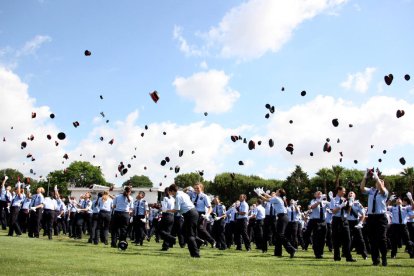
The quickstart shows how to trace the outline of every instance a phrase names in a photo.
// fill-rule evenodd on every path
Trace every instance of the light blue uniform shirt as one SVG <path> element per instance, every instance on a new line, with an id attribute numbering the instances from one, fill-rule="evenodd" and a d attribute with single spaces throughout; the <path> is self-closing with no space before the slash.
<path id="1" fill-rule="evenodd" d="M 134 215 L 137 216 L 144 216 L 146 215 L 146 211 L 148 211 L 148 204 L 146 200 L 144 199 L 140 199 L 142 200 L 136 200 L 134 203 Z"/>
<path id="2" fill-rule="evenodd" d="M 256 220 L 262 220 L 264 219 L 266 214 L 265 213 L 265 209 L 262 205 L 258 205 L 255 210 L 256 210 Z"/>
<path id="3" fill-rule="evenodd" d="M 10 192 L 5 189 L 7 188 L 1 188 L 0 200 L 3 201 L 10 201 L 11 199 L 11 194 Z M 6 197 L 7 195 L 7 199 Z"/>
<path id="4" fill-rule="evenodd" d="M 240 207 L 239 205 L 238 211 L 239 213 L 237 213 L 236 219 L 246 219 L 248 218 L 249 206 L 246 201 L 242 201 L 244 202 L 240 202 Z M 245 214 L 243 215 L 241 215 L 240 212 L 245 212 Z"/>
<path id="5" fill-rule="evenodd" d="M 358 202 L 354 202 L 351 207 L 351 210 L 348 217 L 349 222 L 350 221 L 354 221 L 358 220 L 359 217 L 365 214 L 365 211 L 362 205 Z"/>
<path id="6" fill-rule="evenodd" d="M 174 209 L 175 201 L 174 197 L 164 197 L 162 202 L 161 205 L 162 209 L 161 207 L 162 212 L 165 212 L 169 210 L 173 210 Z"/>
<path id="7" fill-rule="evenodd" d="M 236 210 L 234 207 L 231 207 L 230 209 L 226 211 L 226 218 L 225 222 L 228 223 L 229 223 L 235 220 L 235 216 Z"/>
<path id="8" fill-rule="evenodd" d="M 86 213 L 92 214 L 93 210 L 92 209 L 92 201 L 90 199 L 86 199 L 82 201 L 81 206 L 82 209 L 87 209 Z"/>
<path id="9" fill-rule="evenodd" d="M 332 200 L 331 199 L 330 205 L 330 209 L 332 210 L 339 207 L 342 203 L 344 200 L 341 198 L 337 196 Z M 347 207 L 344 207 L 335 214 L 332 214 L 333 217 L 346 218 L 347 218 L 347 213 L 345 209 Z"/>
<path id="10" fill-rule="evenodd" d="M 214 206 L 213 210 L 213 214 L 214 213 L 219 217 L 223 216 L 226 212 L 226 207 L 222 204 L 221 203 L 219 204 Z"/>
<path id="11" fill-rule="evenodd" d="M 31 199 L 26 197 L 22 203 L 22 207 L 21 208 L 25 210 L 28 210 L 30 208 L 31 200 Z"/>
<path id="12" fill-rule="evenodd" d="M 387 204 L 386 204 L 388 196 L 388 190 L 385 189 L 385 192 L 382 196 L 379 191 L 377 192 L 376 188 L 365 188 L 364 194 L 368 195 L 368 209 L 367 213 L 368 215 L 373 214 L 385 214 L 387 210 Z M 373 201 L 374 195 L 376 194 L 375 199 L 376 197 L 375 212 L 376 213 L 372 213 Z"/>
<path id="13" fill-rule="evenodd" d="M 269 202 L 273 204 L 274 209 L 276 213 L 276 215 L 281 214 L 287 214 L 287 208 L 285 207 L 283 199 L 280 197 L 276 196 L 269 199 Z"/>
<path id="14" fill-rule="evenodd" d="M 113 201 L 109 196 L 106 201 L 103 201 L 102 196 L 98 201 L 98 207 L 100 211 L 105 211 L 110 212 L 112 211 Z"/>
<path id="15" fill-rule="evenodd" d="M 331 224 L 332 222 L 333 215 L 331 210 L 329 209 L 328 208 L 326 214 L 326 218 L 325 220 L 327 224 Z"/>
<path id="16" fill-rule="evenodd" d="M 411 206 L 401 207 L 403 206 L 390 206 L 389 205 L 388 210 L 391 214 L 392 219 L 391 223 L 394 224 L 400 224 L 399 218 L 399 209 L 401 209 L 401 214 L 402 222 L 401 224 L 406 224 L 407 222 L 408 217 L 408 213 L 413 210 L 412 209 Z"/>
<path id="17" fill-rule="evenodd" d="M 44 204 L 43 208 L 46 210 L 50 210 L 54 211 L 57 210 L 57 201 L 54 199 L 49 197 L 45 197 L 47 198 L 44 198 L 43 204 Z"/>
<path id="18" fill-rule="evenodd" d="M 114 209 L 114 211 L 123 212 L 128 212 L 132 210 L 133 210 L 133 201 L 131 197 L 129 195 L 129 201 L 128 203 L 128 198 L 122 194 L 118 195 L 117 195 L 113 201 L 113 206 L 117 206 Z"/>
<path id="19" fill-rule="evenodd" d="M 175 204 L 174 209 L 178 211 L 182 214 L 184 214 L 194 208 L 196 208 L 195 207 L 189 196 L 185 193 L 181 191 L 177 191 L 176 195 L 175 196 Z"/>
<path id="20" fill-rule="evenodd" d="M 99 199 L 101 198 L 99 198 L 95 199 L 92 203 L 92 213 L 94 214 L 98 214 L 100 210 L 99 207 Z"/>
<path id="21" fill-rule="evenodd" d="M 328 204 L 330 204 L 326 201 L 321 201 L 317 206 L 316 208 L 312 209 L 311 208 L 310 219 L 321 219 L 320 213 L 321 207 L 322 204 L 322 219 L 325 219 L 326 217 L 326 209 L 328 208 Z M 316 203 L 318 201 L 315 199 L 313 199 L 310 203 L 309 207 L 310 206 Z"/>
<path id="22" fill-rule="evenodd" d="M 10 205 L 15 207 L 19 207 L 21 206 L 23 201 L 25 200 L 26 196 L 24 194 L 18 195 L 17 194 L 13 196 L 11 200 L 11 204 Z"/>
<path id="23" fill-rule="evenodd" d="M 410 217 L 414 216 L 414 210 L 409 210 L 408 213 L 407 219 L 407 223 L 413 223 L 414 221 L 414 217 L 412 218 Z"/>
<path id="24" fill-rule="evenodd" d="M 150 210 L 148 220 L 151 221 L 157 217 L 159 211 L 157 210 L 159 209 L 154 208 L 150 208 Z M 175 207 L 173 206 L 172 205 L 172 209 L 169 210 L 171 210 Z"/>
<path id="25" fill-rule="evenodd" d="M 30 208 L 31 207 L 35 207 L 41 204 L 43 204 L 44 200 L 44 196 L 40 193 L 41 194 L 37 194 L 33 196 L 32 197 Z"/>
<path id="26" fill-rule="evenodd" d="M 210 201 L 206 194 L 205 194 L 201 192 L 199 194 L 195 193 L 193 193 L 192 200 L 198 212 L 206 212 L 206 211 L 211 205 Z"/>
<path id="27" fill-rule="evenodd" d="M 287 208 L 287 214 L 289 223 L 290 222 L 298 222 L 299 220 L 299 216 L 300 214 L 295 210 L 297 209 L 293 206 L 291 206 Z M 293 220 L 292 217 L 292 213 L 293 215 Z"/>

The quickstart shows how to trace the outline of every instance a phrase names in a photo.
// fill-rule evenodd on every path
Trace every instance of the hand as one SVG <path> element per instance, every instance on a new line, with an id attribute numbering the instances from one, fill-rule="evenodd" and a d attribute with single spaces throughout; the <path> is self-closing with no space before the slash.
<path id="1" fill-rule="evenodd" d="M 360 229 L 364 228 L 363 227 L 363 226 L 362 222 L 359 222 L 355 227 L 355 228 Z"/>
<path id="2" fill-rule="evenodd" d="M 26 188 L 27 191 L 30 191 L 30 185 L 27 185 Z"/>
<path id="3" fill-rule="evenodd" d="M 255 188 L 253 191 L 259 196 L 261 196 L 259 188 Z"/>
<path id="4" fill-rule="evenodd" d="M 54 186 L 54 191 L 58 191 L 57 185 Z"/>
<path id="5" fill-rule="evenodd" d="M 203 214 L 201 216 L 203 219 L 207 219 L 209 217 L 205 214 Z"/>
<path id="6" fill-rule="evenodd" d="M 341 208 L 343 208 L 347 205 L 347 201 L 345 200 L 338 206 Z"/>
<path id="7" fill-rule="evenodd" d="M 328 194 L 328 195 L 331 201 L 334 197 L 333 198 L 333 193 L 331 190 Z"/>
<path id="8" fill-rule="evenodd" d="M 146 223 L 146 218 L 139 219 L 141 220 L 141 222 Z"/>
<path id="9" fill-rule="evenodd" d="M 217 221 L 221 219 L 221 218 L 216 216 L 214 219 L 214 221 Z"/>
<path id="10" fill-rule="evenodd" d="M 57 216 L 58 219 L 62 219 L 61 218 L 60 214 L 59 216 Z"/>
<path id="11" fill-rule="evenodd" d="M 377 172 L 375 170 L 373 173 L 373 179 L 376 181 L 378 181 L 379 177 Z"/>
<path id="12" fill-rule="evenodd" d="M 389 201 L 392 201 L 396 199 L 396 194 L 395 196 L 394 194 L 390 196 Z"/>
<path id="13" fill-rule="evenodd" d="M 34 207 L 29 208 L 33 211 L 36 211 L 36 208 Z"/>
<path id="14" fill-rule="evenodd" d="M 8 179 L 8 176 L 6 175 L 5 174 L 4 178 L 7 182 Z"/>
<path id="15" fill-rule="evenodd" d="M 413 199 L 411 192 L 407 192 L 406 195 L 409 200 L 412 201 Z"/>

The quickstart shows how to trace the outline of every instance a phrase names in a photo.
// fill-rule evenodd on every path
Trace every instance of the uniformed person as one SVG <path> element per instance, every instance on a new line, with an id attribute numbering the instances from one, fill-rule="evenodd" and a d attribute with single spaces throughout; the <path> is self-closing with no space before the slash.
<path id="1" fill-rule="evenodd" d="M 43 215 L 44 223 L 45 227 L 44 232 L 48 237 L 49 240 L 51 240 L 53 235 L 53 224 L 55 216 L 55 212 L 57 209 L 57 202 L 55 198 L 55 194 L 57 193 L 57 189 L 53 190 L 55 191 L 50 191 L 48 197 L 44 198 L 43 205 L 43 212 L 42 217 Z"/>
<path id="2" fill-rule="evenodd" d="M 99 214 L 100 211 L 99 206 L 99 201 L 103 195 L 103 193 L 101 192 L 99 192 L 96 199 L 92 201 L 92 220 L 90 237 L 93 243 L 93 244 L 97 245 L 99 242 L 99 230 L 98 232 Z"/>
<path id="3" fill-rule="evenodd" d="M 134 211 L 133 206 L 133 201 L 130 195 L 131 193 L 131 187 L 128 186 L 124 188 L 124 192 L 116 197 L 113 201 L 113 206 L 114 212 L 113 219 L 113 223 L 111 247 L 117 248 L 117 238 L 119 235 L 119 241 L 126 241 L 127 235 L 127 230 L 130 219 L 130 214 Z"/>
<path id="4" fill-rule="evenodd" d="M 207 220 L 209 216 L 212 211 L 212 209 L 209 197 L 204 193 L 204 187 L 202 183 L 196 183 L 193 188 L 194 188 L 194 193 L 192 193 L 192 200 L 199 214 L 199 218 L 197 226 L 197 235 L 199 238 L 204 240 L 211 244 L 212 247 L 215 247 L 215 240 L 211 237 L 210 233 L 206 230 L 206 226 Z"/>
<path id="5" fill-rule="evenodd" d="M 349 203 L 344 197 L 346 192 L 345 188 L 339 185 L 336 189 L 336 197 L 333 198 L 331 191 L 330 194 L 331 200 L 330 204 L 330 208 L 333 214 L 332 227 L 332 235 L 334 254 L 334 261 L 341 261 L 341 246 L 342 248 L 342 252 L 345 257 L 347 262 L 355 262 L 356 260 L 352 258 L 351 251 L 350 252 L 351 244 L 349 223 L 347 218 L 349 214 L 350 206 L 349 204 L 354 204 L 351 202 Z"/>
<path id="6" fill-rule="evenodd" d="M 247 231 L 248 215 L 249 207 L 247 201 L 246 203 L 247 198 L 245 194 L 241 194 L 239 197 L 239 206 L 236 205 L 236 212 L 234 234 L 234 238 L 236 246 L 236 250 L 242 250 L 242 238 L 244 243 L 244 244 L 246 251 L 251 251 L 250 242 Z"/>
<path id="7" fill-rule="evenodd" d="M 226 247 L 229 248 L 233 245 L 234 239 L 235 219 L 237 210 L 236 211 L 236 206 L 240 204 L 240 202 L 236 201 L 238 202 L 233 203 L 231 207 L 226 211 L 226 216 L 225 220 L 226 224 L 225 227 Z"/>
<path id="8" fill-rule="evenodd" d="M 348 201 L 351 202 L 353 201 L 353 204 L 350 204 L 351 208 L 350 209 L 350 213 L 348 217 L 349 224 L 351 237 L 351 252 L 354 247 L 357 253 L 361 255 L 364 260 L 367 259 L 368 254 L 362 232 L 363 224 L 364 219 L 365 221 L 365 212 L 364 208 L 360 202 L 355 199 L 355 193 L 351 191 L 348 195 Z"/>
<path id="9" fill-rule="evenodd" d="M 256 246 L 256 249 L 262 250 L 263 244 L 263 243 L 267 243 L 263 236 L 263 226 L 265 215 L 265 210 L 263 206 L 262 205 L 263 201 L 259 198 L 256 202 L 256 205 L 254 215 L 255 220 L 254 221 L 254 234 Z"/>
<path id="10" fill-rule="evenodd" d="M 22 233 L 27 233 L 28 224 L 29 220 L 29 213 L 31 200 L 30 187 L 31 186 L 26 186 L 26 195 L 24 201 L 23 199 L 22 205 L 20 209 L 18 219 L 19 225 L 21 229 Z"/>
<path id="11" fill-rule="evenodd" d="M 377 172 L 367 169 L 361 182 L 360 189 L 362 193 L 368 195 L 368 217 L 367 219 L 368 235 L 370 242 L 372 262 L 374 266 L 378 266 L 380 263 L 380 252 L 381 254 L 382 266 L 387 266 L 387 230 L 388 220 L 386 216 L 387 206 L 388 190 L 385 188 L 384 181 L 380 179 Z M 365 187 L 368 177 L 372 174 L 372 178 L 375 183 L 375 187 L 369 188 Z"/>
<path id="12" fill-rule="evenodd" d="M 98 219 L 98 223 L 97 232 L 94 243 L 96 243 L 98 238 L 106 245 L 108 245 L 109 234 L 109 230 L 111 219 L 112 209 L 113 205 L 113 201 L 108 191 L 104 191 L 102 196 L 98 201 L 99 214 Z"/>
<path id="13" fill-rule="evenodd" d="M 312 233 L 312 243 L 314 254 L 317 259 L 323 258 L 323 254 L 324 250 L 326 233 L 326 210 L 329 204 L 326 200 L 326 195 L 323 195 L 321 191 L 316 191 L 314 195 L 315 199 L 312 200 L 307 208 L 310 210 L 310 214 L 309 219 L 306 230 L 304 234 L 305 250 L 306 250 L 310 241 L 310 237 Z"/>
<path id="14" fill-rule="evenodd" d="M 45 191 L 43 187 L 38 187 L 40 188 L 37 188 L 36 194 L 32 196 L 31 205 L 30 203 L 29 226 L 28 234 L 29 238 L 39 238 L 39 234 L 40 222 L 42 218 L 43 206 L 44 198 L 43 194 Z"/>
<path id="15" fill-rule="evenodd" d="M 200 257 L 199 250 L 196 240 L 197 236 L 197 224 L 199 215 L 192 201 L 188 195 L 182 191 L 178 191 L 178 186 L 174 184 L 169 186 L 169 190 L 171 194 L 175 199 L 175 204 L 174 209 L 169 212 L 179 212 L 183 215 L 184 219 L 184 223 L 185 235 L 187 241 L 188 247 L 191 257 L 198 258 Z M 173 243 L 175 241 L 170 241 Z"/>
<path id="16" fill-rule="evenodd" d="M 2 182 L 0 197 L 0 219 L 3 231 L 7 229 L 7 224 L 9 216 L 9 211 L 8 207 L 11 200 L 11 195 L 10 191 L 11 187 L 9 185 L 5 186 L 6 181 L 8 180 L 8 176 L 5 175 Z"/>
<path id="17" fill-rule="evenodd" d="M 134 224 L 135 238 L 135 242 L 134 240 L 135 245 L 143 245 L 143 242 L 146 236 L 146 222 L 148 217 L 149 211 L 148 202 L 144 199 L 145 197 L 145 192 L 141 191 L 139 191 L 136 197 L 136 199 L 134 203 Z"/>
<path id="18" fill-rule="evenodd" d="M 266 241 L 266 245 L 262 245 L 262 250 L 267 253 L 268 243 L 273 246 L 273 233 L 276 233 L 276 215 L 274 205 L 269 202 L 264 201 L 263 203 L 263 207 L 265 208 L 266 215 L 264 220 L 263 231 L 264 238 Z M 270 193 L 271 197 L 275 196 L 275 192 Z"/>
<path id="19" fill-rule="evenodd" d="M 165 188 L 163 201 L 161 203 L 161 207 L 162 215 L 159 227 L 159 233 L 162 240 L 163 238 L 162 251 L 166 251 L 174 245 L 175 241 L 175 236 L 172 235 L 172 229 L 174 225 L 174 212 L 173 212 L 175 204 L 175 200 L 169 191 L 169 187 Z"/>
<path id="20" fill-rule="evenodd" d="M 297 205 L 297 201 L 296 201 L 292 199 L 290 201 L 290 205 L 287 209 L 287 216 L 289 221 L 286 230 L 286 236 L 287 238 L 295 249 L 298 249 L 298 227 L 299 223 L 300 211 Z"/>
<path id="21" fill-rule="evenodd" d="M 14 232 L 15 232 L 17 236 L 21 236 L 22 232 L 18 223 L 18 217 L 21 205 L 25 198 L 25 195 L 23 189 L 21 188 L 21 184 L 18 180 L 17 187 L 13 196 L 12 197 L 10 204 L 10 219 L 8 236 L 13 236 Z"/>
<path id="22" fill-rule="evenodd" d="M 213 235 L 214 239 L 216 242 L 216 247 L 220 250 L 224 250 L 228 247 L 226 246 L 225 231 L 225 227 L 226 209 L 225 205 L 221 203 L 219 196 L 215 196 L 213 200 L 213 204 L 214 204 L 212 215 L 214 220 L 213 229 Z"/>
<path id="23" fill-rule="evenodd" d="M 410 202 L 410 206 L 402 206 L 402 201 L 400 197 L 393 195 L 388 202 L 389 205 L 394 204 L 394 206 L 389 206 L 388 211 L 392 214 L 392 220 L 390 228 L 391 254 L 391 258 L 396 258 L 398 247 L 401 240 L 406 244 L 407 252 L 410 256 L 410 258 L 414 258 L 414 252 L 413 243 L 410 239 L 408 231 L 406 224 L 407 222 L 408 212 L 414 208 L 414 202 L 410 198 L 405 199 Z"/>

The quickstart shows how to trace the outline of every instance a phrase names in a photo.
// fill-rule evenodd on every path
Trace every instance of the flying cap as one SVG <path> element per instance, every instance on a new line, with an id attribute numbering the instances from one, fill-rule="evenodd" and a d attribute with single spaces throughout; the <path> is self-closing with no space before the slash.
<path id="1" fill-rule="evenodd" d="M 396 115 L 397 118 L 399 118 L 405 115 L 405 111 L 403 110 L 397 110 Z"/>
<path id="2" fill-rule="evenodd" d="M 405 80 L 408 81 L 410 80 L 410 75 L 408 74 L 407 73 L 404 77 Z"/>
<path id="3" fill-rule="evenodd" d="M 388 85 L 392 85 L 391 84 L 393 80 L 393 75 L 391 74 L 384 76 L 385 83 Z"/>
<path id="4" fill-rule="evenodd" d="M 402 165 L 405 165 L 406 163 L 406 161 L 404 157 L 401 157 L 399 160 Z"/>
<path id="5" fill-rule="evenodd" d="M 301 96 L 305 96 L 306 95 L 306 91 L 305 90 L 301 92 Z"/>
<path id="6" fill-rule="evenodd" d="M 184 152 L 184 150 L 179 150 L 179 157 L 182 157 Z"/>
<path id="7" fill-rule="evenodd" d="M 249 151 L 250 150 L 256 149 L 255 148 L 255 142 L 252 140 L 250 140 L 248 144 Z"/>
<path id="8" fill-rule="evenodd" d="M 271 146 L 271 149 L 274 145 L 274 143 L 273 139 L 269 139 L 269 143 L 268 141 L 269 145 L 270 148 Z"/>
<path id="9" fill-rule="evenodd" d="M 338 119 L 336 118 L 332 120 L 332 123 L 334 127 L 338 127 L 339 123 Z"/>
<path id="10" fill-rule="evenodd" d="M 91 56 L 91 52 L 89 50 L 85 50 L 84 53 L 85 56 Z"/>
<path id="11" fill-rule="evenodd" d="M 290 152 L 292 155 L 294 150 L 293 144 L 289 143 L 286 148 L 286 151 Z"/>
<path id="12" fill-rule="evenodd" d="M 159 98 L 158 92 L 155 90 L 154 91 L 150 93 L 151 99 L 156 103 L 158 102 Z"/>

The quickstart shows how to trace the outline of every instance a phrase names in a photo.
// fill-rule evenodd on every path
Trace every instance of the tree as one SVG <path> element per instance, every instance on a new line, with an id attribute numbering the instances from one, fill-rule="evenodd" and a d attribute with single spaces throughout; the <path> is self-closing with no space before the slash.
<path id="1" fill-rule="evenodd" d="M 67 182 L 72 184 L 76 187 L 88 187 L 91 185 L 95 184 L 107 186 L 108 185 L 103 176 L 100 168 L 92 165 L 91 163 L 82 161 L 76 161 L 71 163 L 65 172 Z"/>
<path id="2" fill-rule="evenodd" d="M 406 181 L 408 185 L 408 187 L 411 193 L 413 193 L 414 188 L 413 185 L 414 173 L 414 169 L 413 167 L 409 167 L 407 168 L 406 168 L 400 173 Z"/>
<path id="3" fill-rule="evenodd" d="M 340 177 L 343 172 L 345 168 L 341 166 L 332 166 L 332 171 L 335 177 L 335 188 L 339 187 L 339 183 Z"/>
<path id="4" fill-rule="evenodd" d="M 310 191 L 310 181 L 307 173 L 303 171 L 301 167 L 297 165 L 294 171 L 287 178 L 283 185 L 283 187 L 286 192 L 288 197 L 292 199 L 296 199 L 306 205 L 310 200 L 313 196 L 309 193 Z"/>
<path id="5" fill-rule="evenodd" d="M 333 171 L 327 168 L 321 168 L 316 174 L 320 180 L 321 180 L 323 184 L 323 188 L 324 194 L 328 194 L 327 183 L 333 180 Z"/>
<path id="6" fill-rule="evenodd" d="M 47 177 L 43 183 L 41 183 L 49 188 L 49 190 L 54 188 L 55 184 L 58 188 L 59 194 L 62 196 L 68 196 L 69 194 L 68 189 L 68 185 L 70 181 L 67 176 L 63 170 L 55 170 L 57 171 L 50 172 L 47 176 Z M 44 187 L 46 190 L 47 191 L 47 187 Z"/>
<path id="7" fill-rule="evenodd" d="M 194 172 L 190 173 L 177 175 L 174 179 L 174 183 L 178 186 L 183 188 L 185 187 L 192 186 L 198 182 L 202 182 L 203 184 L 204 180 L 203 178 L 199 173 Z"/>
<path id="8" fill-rule="evenodd" d="M 133 187 L 153 187 L 153 183 L 151 181 L 148 177 L 143 175 L 139 176 L 137 175 L 133 175 L 135 176 L 130 177 L 130 179 L 124 182 L 122 185 L 123 186 L 131 185 Z"/>

